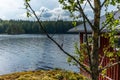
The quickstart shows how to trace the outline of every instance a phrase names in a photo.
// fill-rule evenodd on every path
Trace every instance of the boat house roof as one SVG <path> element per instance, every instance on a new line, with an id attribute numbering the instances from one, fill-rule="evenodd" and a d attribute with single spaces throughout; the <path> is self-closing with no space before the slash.
<path id="1" fill-rule="evenodd" d="M 84 24 L 81 24 L 69 30 L 68 32 L 85 32 L 84 28 Z M 113 12 L 115 13 L 114 18 L 116 19 L 120 19 L 120 10 Z M 105 20 L 106 18 L 104 14 L 102 17 L 101 15 L 100 22 L 100 28 L 102 28 L 102 24 Z M 87 32 L 90 33 L 92 32 L 92 30 L 88 22 L 86 22 Z M 120 25 L 118 25 L 116 31 L 117 29 L 120 33 Z M 105 29 L 101 32 L 107 32 L 107 29 Z M 92 25 L 94 22 L 94 20 L 91 20 Z"/>

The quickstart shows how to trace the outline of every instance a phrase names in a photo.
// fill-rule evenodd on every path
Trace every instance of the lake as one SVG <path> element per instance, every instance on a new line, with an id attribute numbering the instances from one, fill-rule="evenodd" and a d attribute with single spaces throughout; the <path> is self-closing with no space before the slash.
<path id="1" fill-rule="evenodd" d="M 70 66 L 67 62 L 67 57 L 55 44 L 44 35 L 39 35 L 27 34 L 23 34 L 21 35 L 0 35 L 0 75 L 4 74 L 8 74 L 9 73 L 21 71 L 34 70 L 43 69 L 45 70 L 57 68 L 61 68 L 67 70 L 71 70 L 77 72 L 79 72 L 79 69 L 75 66 Z M 79 44 L 79 36 L 75 34 L 63 34 L 59 35 L 51 35 L 59 44 L 63 44 L 63 48 L 70 53 L 73 54 L 75 50 L 74 47 L 75 42 L 78 42 Z"/>

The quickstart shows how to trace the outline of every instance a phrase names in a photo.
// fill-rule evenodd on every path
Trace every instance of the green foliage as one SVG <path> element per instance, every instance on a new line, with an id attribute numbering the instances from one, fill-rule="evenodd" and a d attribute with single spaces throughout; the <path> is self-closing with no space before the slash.
<path id="1" fill-rule="evenodd" d="M 72 62 L 72 58 L 70 57 L 68 57 L 67 62 L 70 63 Z"/>
<path id="2" fill-rule="evenodd" d="M 116 6 L 116 4 L 120 3 L 120 0 L 107 0 L 105 4 L 105 6 L 111 5 Z"/>
<path id="3" fill-rule="evenodd" d="M 31 15 L 29 11 L 26 12 L 27 17 L 30 17 Z"/>
<path id="4" fill-rule="evenodd" d="M 108 42 L 109 45 L 105 46 L 103 50 L 105 57 L 107 57 L 109 60 L 108 64 L 110 64 L 114 62 L 115 62 L 117 57 L 120 56 L 120 48 L 118 44 L 119 40 L 118 41 L 119 37 L 117 36 L 119 31 L 120 31 L 120 28 L 117 26 L 120 25 L 120 20 L 119 19 L 115 19 L 114 16 L 116 13 L 114 12 L 107 12 L 106 15 L 106 19 L 104 23 L 103 22 L 103 27 L 104 25 L 107 31 L 108 32 L 101 35 L 109 40 L 109 44 Z M 115 1 L 117 0 L 113 1 L 115 0 L 111 0 L 111 3 L 108 4 L 116 5 L 116 2 Z M 106 69 L 102 71 L 103 76 L 105 74 L 106 74 Z"/>
<path id="5" fill-rule="evenodd" d="M 82 63 L 85 59 L 87 55 L 85 55 L 86 47 L 85 49 L 86 45 L 87 44 L 80 44 L 80 45 L 82 49 L 80 49 L 78 43 L 77 42 L 74 44 L 75 50 L 74 54 L 75 52 L 74 56 L 73 54 L 74 58 L 77 58 L 75 59 Z M 68 57 L 67 62 L 70 64 L 77 66 L 80 66 L 70 57 Z M 83 48 L 84 48 L 84 49 L 83 50 Z"/>
<path id="6" fill-rule="evenodd" d="M 103 75 L 103 76 L 107 74 L 107 69 L 103 69 L 105 70 L 102 70 L 101 74 Z"/>
<path id="7" fill-rule="evenodd" d="M 24 21 L 20 20 L 16 21 L 17 20 L 4 21 L 4 20 L 0 22 L 0 33 L 16 34 L 24 34 L 22 33 L 27 34 L 43 34 L 43 32 L 36 21 Z M 57 21 L 42 21 L 42 26 L 43 24 L 48 33 L 54 34 L 67 33 L 69 33 L 67 31 L 71 28 L 73 27 L 72 21 L 64 21 L 61 20 Z M 81 23 L 82 22 L 78 22 L 77 20 L 76 25 L 77 25 Z"/>
<path id="8" fill-rule="evenodd" d="M 120 57 L 120 51 L 116 53 L 118 54 L 117 55 Z"/>
<path id="9" fill-rule="evenodd" d="M 30 2 L 30 0 L 25 0 L 25 2 Z"/>
<path id="10" fill-rule="evenodd" d="M 114 53 L 112 52 L 108 52 L 106 56 L 110 58 L 114 56 Z"/>
<path id="11" fill-rule="evenodd" d="M 83 62 L 85 58 L 85 54 L 84 53 L 85 49 L 80 50 L 81 49 L 77 47 L 79 47 L 77 42 L 76 44 L 75 42 L 75 54 L 78 56 L 75 58 L 79 58 L 77 60 L 81 62 Z M 81 51 L 83 50 L 83 52 Z M 82 45 L 82 44 L 81 43 L 81 45 Z"/>
<path id="12" fill-rule="evenodd" d="M 120 20 L 114 18 L 114 13 L 112 12 L 108 12 L 110 13 L 106 13 L 106 20 L 107 21 L 103 22 L 103 27 L 105 24 L 106 26 L 106 30 L 107 28 L 108 33 L 102 34 L 105 36 L 103 37 L 109 38 L 109 42 L 110 46 L 114 48 L 115 46 L 115 35 L 119 33 L 116 31 L 120 30 L 117 26 L 120 24 Z M 108 25 L 106 25 L 106 24 L 107 24 Z"/>
<path id="13" fill-rule="evenodd" d="M 32 16 L 29 9 L 29 5 L 28 5 L 30 1 L 31 0 L 23 0 L 26 2 L 24 3 L 25 7 L 26 11 L 27 9 L 26 13 L 27 17 L 31 17 Z"/>
<path id="14" fill-rule="evenodd" d="M 77 23 L 76 22 L 76 21 L 73 21 L 72 23 L 75 28 Z"/>
<path id="15" fill-rule="evenodd" d="M 66 10 L 67 10 L 71 13 L 71 17 L 72 17 L 76 20 L 82 17 L 78 16 L 80 15 L 75 15 L 74 13 L 79 10 L 78 9 L 77 6 L 78 8 L 78 4 L 77 0 L 59 0 L 59 3 L 63 5 L 63 9 Z M 84 4 L 82 3 L 86 0 L 79 0 L 79 3 L 82 4 Z"/>

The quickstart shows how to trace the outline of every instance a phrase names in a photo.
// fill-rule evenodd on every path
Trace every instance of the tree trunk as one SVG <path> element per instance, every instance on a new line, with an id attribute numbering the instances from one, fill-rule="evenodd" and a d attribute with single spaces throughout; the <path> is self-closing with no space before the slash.
<path id="1" fill-rule="evenodd" d="M 100 20 L 100 10 L 101 12 L 100 5 L 100 0 L 94 0 L 94 26 L 92 35 L 93 39 L 93 44 L 91 54 L 91 76 L 92 80 L 98 80 L 99 76 L 98 67 L 99 69 L 99 43 L 98 45 L 99 41 L 98 43 L 99 39 L 99 28 L 100 24 L 99 26 Z"/>
<path id="2" fill-rule="evenodd" d="M 91 58 L 91 74 L 92 80 L 98 80 L 99 74 L 98 70 L 99 62 L 98 58 L 99 56 L 98 49 L 99 51 L 98 46 L 98 39 L 99 41 L 98 37 L 98 33 L 97 32 L 93 32 L 93 43 L 92 50 L 91 55 L 92 53 Z"/>

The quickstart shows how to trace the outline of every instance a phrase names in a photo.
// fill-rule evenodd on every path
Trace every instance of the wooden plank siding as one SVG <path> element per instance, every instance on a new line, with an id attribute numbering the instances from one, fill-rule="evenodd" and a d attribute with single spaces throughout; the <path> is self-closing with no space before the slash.
<path id="1" fill-rule="evenodd" d="M 100 76 L 102 75 L 99 76 L 99 80 L 120 80 L 120 64 L 117 65 L 106 70 L 108 71 L 105 73 L 107 73 L 105 77 Z M 105 37 L 100 37 L 100 45 L 99 52 L 101 56 L 104 56 L 103 52 L 103 48 L 108 45 L 109 45 L 109 39 L 103 38 Z M 109 64 L 109 59 L 105 57 L 103 60 L 102 66 L 105 66 L 108 62 Z M 91 76 L 84 71 L 85 70 L 80 69 L 81 74 L 85 75 L 85 76 L 89 77 Z M 83 34 L 85 33 L 80 33 L 80 43 L 83 43 Z M 119 60 L 120 62 L 120 58 L 117 57 L 115 61 L 114 59 L 114 62 Z M 110 49 L 110 51 L 113 51 L 113 49 Z M 100 62 L 101 62 L 101 61 L 100 60 Z M 85 63 L 86 65 L 86 62 Z"/>

